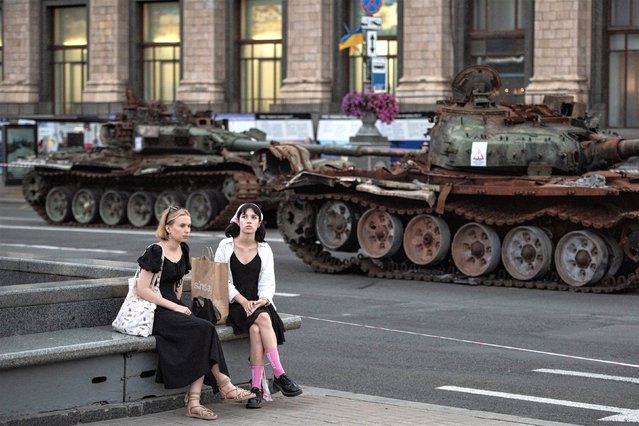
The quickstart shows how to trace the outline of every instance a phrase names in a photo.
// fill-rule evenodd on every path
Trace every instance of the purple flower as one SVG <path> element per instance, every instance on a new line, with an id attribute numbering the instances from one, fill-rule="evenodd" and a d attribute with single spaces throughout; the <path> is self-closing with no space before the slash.
<path id="1" fill-rule="evenodd" d="M 342 112 L 361 119 L 366 113 L 371 112 L 375 114 L 376 118 L 389 125 L 396 117 L 399 112 L 399 104 L 396 98 L 392 94 L 386 93 L 362 92 L 351 91 L 345 95 L 342 101 Z"/>

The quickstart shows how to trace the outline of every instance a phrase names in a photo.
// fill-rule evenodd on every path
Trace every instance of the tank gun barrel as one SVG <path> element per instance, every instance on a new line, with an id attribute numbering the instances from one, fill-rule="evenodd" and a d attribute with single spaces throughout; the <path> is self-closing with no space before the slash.
<path id="1" fill-rule="evenodd" d="M 604 168 L 613 163 L 624 161 L 633 156 L 639 156 L 639 139 L 632 139 L 610 138 L 593 145 L 591 149 L 586 151 L 586 162 L 590 165 L 589 169 L 596 168 Z"/>
<path id="2" fill-rule="evenodd" d="M 621 159 L 626 159 L 630 157 L 639 156 L 639 139 L 623 139 L 625 140 L 620 140 L 618 146 L 617 150 Z"/>
<path id="3" fill-rule="evenodd" d="M 407 154 L 414 154 L 425 153 L 425 150 L 415 149 L 405 149 L 384 147 L 362 146 L 329 145 L 301 144 L 257 141 L 246 139 L 236 139 L 225 142 L 225 147 L 230 150 L 251 151 L 275 145 L 295 145 L 301 147 L 312 154 L 322 154 L 344 156 L 353 156 L 357 157 L 364 156 L 396 156 L 400 157 Z"/>

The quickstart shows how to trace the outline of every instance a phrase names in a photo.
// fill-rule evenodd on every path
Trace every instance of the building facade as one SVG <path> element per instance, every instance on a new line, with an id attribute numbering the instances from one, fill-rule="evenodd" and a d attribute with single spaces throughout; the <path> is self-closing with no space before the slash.
<path id="1" fill-rule="evenodd" d="M 322 113 L 339 112 L 341 98 L 350 90 L 362 90 L 364 83 L 362 48 L 338 50 L 339 38 L 358 27 L 362 13 L 361 0 L 175 0 L 0 0 L 0 117 L 9 118 L 36 114 L 105 116 L 121 110 L 128 88 L 139 97 L 170 103 L 179 99 L 195 109 L 208 109 L 218 112 L 299 112 Z M 436 108 L 436 101 L 451 97 L 450 83 L 458 71 L 471 64 L 487 64 L 499 69 L 503 82 L 500 99 L 510 102 L 540 103 L 546 95 L 571 96 L 600 116 L 600 125 L 626 134 L 639 130 L 639 0 L 384 0 L 381 10 L 382 28 L 378 34 L 377 55 L 387 59 L 387 89 L 398 97 L 403 111 L 427 111 Z"/>

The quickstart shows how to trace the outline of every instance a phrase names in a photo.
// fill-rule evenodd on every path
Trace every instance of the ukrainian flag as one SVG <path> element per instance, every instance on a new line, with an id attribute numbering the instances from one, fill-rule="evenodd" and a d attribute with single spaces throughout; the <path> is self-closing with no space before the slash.
<path id="1" fill-rule="evenodd" d="M 350 53 L 354 52 L 356 46 L 364 43 L 364 35 L 361 26 L 355 30 L 351 32 L 347 32 L 347 34 L 340 38 L 339 43 L 339 49 L 342 50 L 350 47 Z"/>

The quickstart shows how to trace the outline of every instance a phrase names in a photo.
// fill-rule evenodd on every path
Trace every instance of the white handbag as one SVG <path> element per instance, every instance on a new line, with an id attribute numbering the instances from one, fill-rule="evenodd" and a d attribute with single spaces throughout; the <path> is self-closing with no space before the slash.
<path id="1" fill-rule="evenodd" d="M 140 271 L 140 267 L 138 267 L 135 276 L 128 279 L 129 289 L 126 297 L 115 319 L 111 324 L 114 330 L 124 334 L 146 337 L 152 333 L 156 305 L 138 296 L 136 289 Z M 159 284 L 161 276 L 164 259 L 164 253 L 162 249 L 162 265 L 159 272 L 153 275 L 151 279 L 151 285 L 152 289 L 155 293 L 159 293 Z"/>

